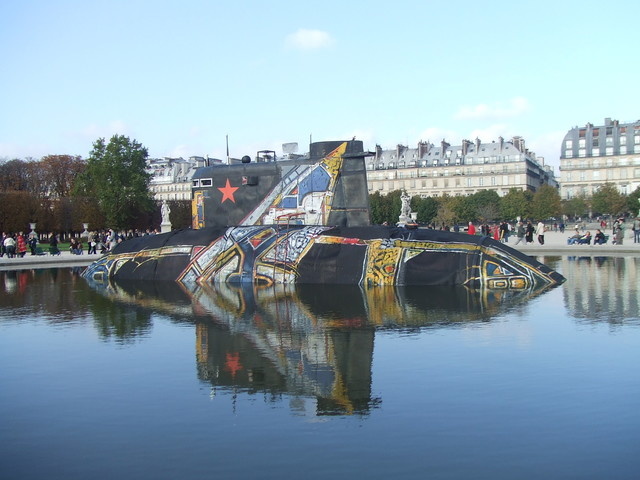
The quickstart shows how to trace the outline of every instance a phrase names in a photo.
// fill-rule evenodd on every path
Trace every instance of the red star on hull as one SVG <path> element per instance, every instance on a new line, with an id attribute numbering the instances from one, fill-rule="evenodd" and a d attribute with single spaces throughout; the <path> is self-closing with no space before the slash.
<path id="1" fill-rule="evenodd" d="M 222 198 L 221 203 L 223 203 L 227 200 L 231 200 L 235 204 L 234 193 L 239 187 L 232 187 L 229 181 L 229 179 L 226 179 L 226 183 L 225 187 L 218 187 L 218 188 L 222 193 L 223 194 Z"/>

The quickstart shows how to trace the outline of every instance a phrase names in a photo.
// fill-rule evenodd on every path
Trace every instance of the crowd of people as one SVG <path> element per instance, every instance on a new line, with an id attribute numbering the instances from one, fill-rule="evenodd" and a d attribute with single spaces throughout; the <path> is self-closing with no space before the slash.
<path id="1" fill-rule="evenodd" d="M 21 231 L 18 233 L 7 233 L 3 232 L 0 238 L 0 257 L 6 256 L 9 258 L 24 257 L 29 250 L 32 256 L 36 254 L 37 244 L 38 243 L 36 235 L 32 233 L 26 234 Z"/>
<path id="2" fill-rule="evenodd" d="M 549 227 L 544 222 L 540 221 L 535 224 L 531 221 L 518 221 L 514 226 L 511 222 L 503 221 L 493 225 L 485 223 L 480 226 L 479 229 L 481 235 L 490 237 L 496 240 L 504 243 L 508 243 L 510 237 L 515 236 L 516 238 L 515 244 L 523 243 L 524 244 L 530 244 L 536 241 L 540 244 L 544 245 L 546 232 Z M 477 230 L 473 222 L 469 222 L 467 229 L 468 234 L 475 235 Z M 557 223 L 555 228 L 557 229 Z"/>
<path id="3" fill-rule="evenodd" d="M 103 254 L 108 252 L 116 245 L 124 240 L 141 236 L 158 234 L 157 230 L 148 230 L 143 232 L 136 230 L 121 231 L 117 232 L 113 229 L 90 232 L 88 236 L 76 235 L 69 236 L 69 253 L 80 255 L 86 251 L 87 254 Z M 21 232 L 17 233 L 2 233 L 0 240 L 0 257 L 15 258 L 23 257 L 27 255 L 40 255 L 45 254 L 38 235 L 34 232 L 27 234 Z M 43 241 L 46 245 L 46 254 L 55 255 L 60 255 L 59 243 L 61 243 L 60 236 L 51 232 Z"/>
<path id="4" fill-rule="evenodd" d="M 558 222 L 547 224 L 541 221 L 536 222 L 528 221 L 519 221 L 514 224 L 505 221 L 492 225 L 485 223 L 477 227 L 470 221 L 466 232 L 473 235 L 479 233 L 504 243 L 508 243 L 510 237 L 515 237 L 515 245 L 522 244 L 532 244 L 536 242 L 541 245 L 545 245 L 545 233 L 549 231 L 564 233 L 566 227 L 564 223 Z M 575 225 L 574 234 L 567 238 L 567 245 L 577 244 L 598 245 L 606 244 L 610 238 L 613 245 L 623 245 L 625 236 L 628 226 L 624 218 L 618 218 L 608 224 L 604 219 L 599 222 L 601 228 L 596 229 L 595 234 L 586 229 L 586 222 L 581 221 Z M 640 243 L 640 216 L 629 222 L 633 235 L 633 243 Z M 605 234 L 606 228 L 611 226 L 611 235 Z"/>

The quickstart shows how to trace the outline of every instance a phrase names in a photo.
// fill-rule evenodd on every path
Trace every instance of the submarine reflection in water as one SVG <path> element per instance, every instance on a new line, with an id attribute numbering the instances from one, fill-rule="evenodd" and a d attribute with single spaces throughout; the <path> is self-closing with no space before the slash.
<path id="1" fill-rule="evenodd" d="M 315 398 L 315 415 L 350 414 L 364 415 L 381 402 L 381 398 L 372 398 L 372 363 L 376 330 L 397 329 L 407 331 L 426 328 L 442 328 L 468 322 L 485 322 L 508 309 L 515 308 L 544 291 L 470 290 L 463 287 L 378 287 L 366 289 L 355 286 L 278 285 L 260 288 L 253 285 L 234 286 L 226 284 L 184 286 L 169 282 L 112 282 L 107 285 L 95 285 L 118 300 L 174 315 L 181 319 L 196 323 L 196 354 L 198 375 L 201 380 L 211 384 L 215 392 L 226 391 L 271 395 L 276 401 L 282 394 L 301 399 Z"/>

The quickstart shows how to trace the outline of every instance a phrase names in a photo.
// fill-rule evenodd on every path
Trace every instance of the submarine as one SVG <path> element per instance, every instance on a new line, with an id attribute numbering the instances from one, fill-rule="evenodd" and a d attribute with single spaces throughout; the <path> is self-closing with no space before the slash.
<path id="1" fill-rule="evenodd" d="M 473 288 L 520 290 L 545 288 L 561 284 L 565 278 L 545 265 L 511 247 L 487 237 L 421 228 L 411 225 L 384 226 L 371 224 L 365 158 L 373 154 L 364 150 L 362 140 L 311 142 L 308 154 L 279 160 L 273 151 L 261 150 L 254 159 L 247 156 L 232 164 L 203 166 L 197 169 L 192 179 L 192 228 L 125 240 L 85 269 L 83 276 L 95 282 L 114 280 L 171 281 L 187 284 L 317 284 L 373 286 L 462 286 Z"/>

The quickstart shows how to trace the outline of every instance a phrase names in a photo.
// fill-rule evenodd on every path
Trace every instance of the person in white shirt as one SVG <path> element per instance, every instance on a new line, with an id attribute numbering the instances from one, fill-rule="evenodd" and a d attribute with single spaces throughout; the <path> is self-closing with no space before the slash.
<path id="1" fill-rule="evenodd" d="M 541 221 L 539 221 L 536 228 L 536 233 L 538 240 L 538 242 L 542 245 L 544 245 L 544 241 L 545 227 L 544 223 Z"/>

